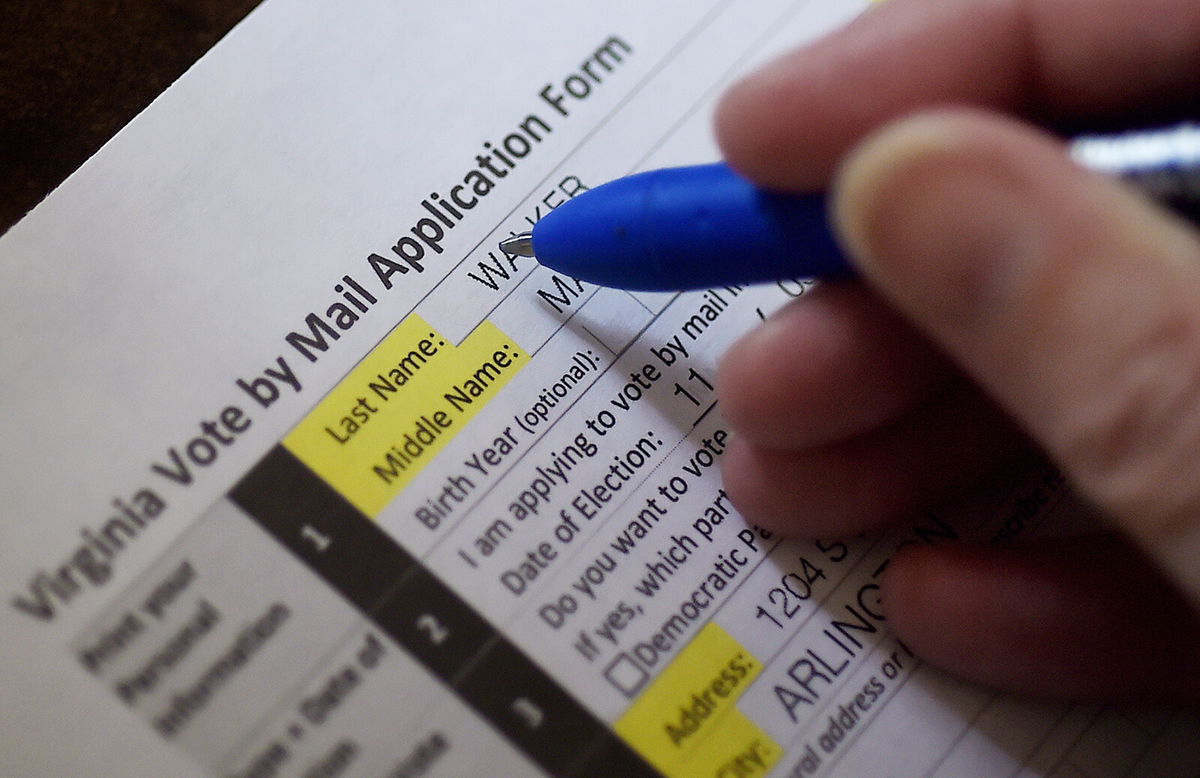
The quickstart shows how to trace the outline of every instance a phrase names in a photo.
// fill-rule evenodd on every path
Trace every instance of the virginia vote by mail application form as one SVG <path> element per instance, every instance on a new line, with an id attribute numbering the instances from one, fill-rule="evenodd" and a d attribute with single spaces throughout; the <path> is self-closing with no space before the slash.
<path id="1" fill-rule="evenodd" d="M 940 506 L 887 535 L 807 541 L 780 538 L 741 519 L 722 488 L 717 468 L 730 437 L 712 391 L 715 360 L 742 332 L 813 286 L 803 278 L 675 295 L 602 290 L 501 251 L 497 243 L 584 190 L 638 169 L 715 159 L 708 114 L 723 85 L 773 52 L 820 35 L 867 9 L 865 0 L 623 1 L 580 4 L 267 1 L 0 242 L 1 424 L 0 773 L 7 775 L 652 775 L 685 776 L 1197 774 L 1197 717 L 1179 710 L 1054 705 L 1000 695 L 935 673 L 890 634 L 877 583 L 894 551 L 907 544 L 1004 543 L 1070 521 L 1076 506 L 1055 472 L 1016 473 L 965 503 Z"/>

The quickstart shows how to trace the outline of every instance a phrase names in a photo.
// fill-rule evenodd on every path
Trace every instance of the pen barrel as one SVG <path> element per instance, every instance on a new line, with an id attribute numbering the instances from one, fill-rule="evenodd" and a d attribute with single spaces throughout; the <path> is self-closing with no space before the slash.
<path id="1" fill-rule="evenodd" d="M 1071 143 L 1071 156 L 1084 167 L 1120 178 L 1164 205 L 1195 221 L 1200 219 L 1200 124 L 1187 123 L 1167 128 L 1133 131 L 1111 135 L 1080 136 Z"/>
<path id="2" fill-rule="evenodd" d="M 851 274 L 828 226 L 824 195 L 762 192 L 723 164 L 650 171 L 614 181 L 580 195 L 547 214 L 533 230 L 534 249 L 541 263 L 585 281 L 630 289 L 653 290 L 697 289 L 815 275 L 824 278 Z"/>

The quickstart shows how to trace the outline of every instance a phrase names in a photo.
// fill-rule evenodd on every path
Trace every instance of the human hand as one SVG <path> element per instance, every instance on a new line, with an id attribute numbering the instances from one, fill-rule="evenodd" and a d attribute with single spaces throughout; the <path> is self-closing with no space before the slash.
<path id="1" fill-rule="evenodd" d="M 761 185 L 791 191 L 831 187 L 835 223 L 866 283 L 826 285 L 781 311 L 728 353 L 717 379 L 723 409 L 738 435 L 723 457 L 726 488 L 748 519 L 786 533 L 830 537 L 884 526 L 1016 456 L 1048 456 L 1117 532 L 1107 535 L 998 548 L 910 547 L 893 559 L 883 585 L 887 619 L 905 643 L 934 664 L 1002 688 L 1069 698 L 1200 698 L 1200 240 L 1196 231 L 1114 182 L 1074 167 L 1059 141 L 1006 115 L 1061 127 L 1178 115 L 1200 101 L 1200 3 L 1184 0 L 891 0 L 829 38 L 780 59 L 729 90 L 717 113 L 717 135 L 730 164 Z"/>

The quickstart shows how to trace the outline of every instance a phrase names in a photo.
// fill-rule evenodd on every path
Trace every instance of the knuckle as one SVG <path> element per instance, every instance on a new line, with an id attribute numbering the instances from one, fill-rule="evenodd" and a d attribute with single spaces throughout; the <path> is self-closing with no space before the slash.
<path id="1" fill-rule="evenodd" d="M 1129 353 L 1112 361 L 1113 371 L 1107 379 L 1090 382 L 1086 396 L 1070 397 L 1053 436 L 1055 453 L 1083 491 L 1136 536 L 1157 545 L 1200 528 L 1200 325 L 1183 316 L 1166 319 Z"/>

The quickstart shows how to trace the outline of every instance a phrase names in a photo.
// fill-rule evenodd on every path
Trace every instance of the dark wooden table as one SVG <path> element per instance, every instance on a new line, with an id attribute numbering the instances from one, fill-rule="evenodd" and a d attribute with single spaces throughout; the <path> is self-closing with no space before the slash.
<path id="1" fill-rule="evenodd" d="M 254 7 L 260 0 L 0 0 L 0 232 L 7 230 L 138 113 Z"/>

